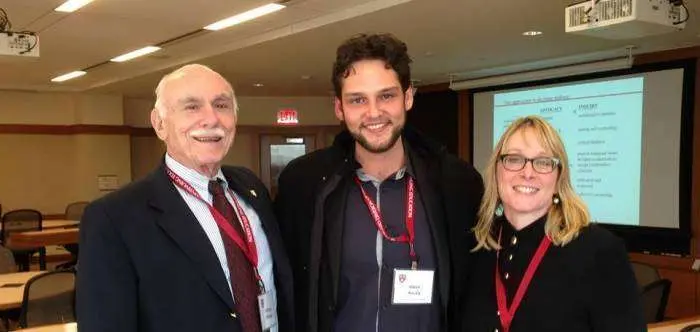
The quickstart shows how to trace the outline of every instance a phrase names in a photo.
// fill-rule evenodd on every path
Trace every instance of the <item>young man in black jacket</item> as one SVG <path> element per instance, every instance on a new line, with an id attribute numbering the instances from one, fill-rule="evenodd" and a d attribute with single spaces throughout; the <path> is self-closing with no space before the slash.
<path id="1" fill-rule="evenodd" d="M 405 44 L 391 35 L 358 35 L 348 40 L 338 48 L 333 70 L 336 116 L 346 127 L 331 147 L 308 154 L 291 162 L 280 176 L 276 210 L 294 274 L 297 329 L 301 331 L 423 331 L 428 332 L 452 330 L 456 327 L 456 303 L 461 303 L 468 266 L 469 250 L 475 245 L 470 234 L 483 191 L 482 179 L 472 166 L 447 153 L 444 148 L 404 126 L 413 102 L 413 89 L 410 83 L 410 58 Z"/>

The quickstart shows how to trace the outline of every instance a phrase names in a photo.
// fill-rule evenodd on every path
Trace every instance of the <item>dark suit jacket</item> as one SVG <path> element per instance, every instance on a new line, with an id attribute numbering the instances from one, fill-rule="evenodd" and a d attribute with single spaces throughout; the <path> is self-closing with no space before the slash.
<path id="1" fill-rule="evenodd" d="M 86 209 L 81 223 L 76 305 L 80 332 L 179 331 L 241 331 L 227 281 L 211 243 L 193 214 L 167 175 L 164 164 L 147 177 L 93 202 Z M 245 168 L 223 166 L 222 170 L 231 188 L 253 207 L 259 216 L 273 256 L 280 331 L 292 331 L 294 324 L 293 320 L 291 271 L 267 191 L 253 173 Z M 258 193 L 254 197 L 250 189 Z"/>

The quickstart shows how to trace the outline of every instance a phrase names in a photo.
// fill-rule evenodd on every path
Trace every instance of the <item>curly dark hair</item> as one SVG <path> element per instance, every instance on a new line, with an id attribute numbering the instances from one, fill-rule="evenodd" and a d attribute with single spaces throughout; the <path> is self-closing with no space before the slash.
<path id="1" fill-rule="evenodd" d="M 411 82 L 410 69 L 409 63 L 413 62 L 407 52 L 407 48 L 406 44 L 391 34 L 360 34 L 350 38 L 338 47 L 336 54 L 336 59 L 333 65 L 333 72 L 332 81 L 336 97 L 340 98 L 342 91 L 342 80 L 348 77 L 352 69 L 352 65 L 356 62 L 364 60 L 380 60 L 384 61 L 387 69 L 393 69 L 397 74 L 403 91 L 405 92 L 410 86 Z"/>

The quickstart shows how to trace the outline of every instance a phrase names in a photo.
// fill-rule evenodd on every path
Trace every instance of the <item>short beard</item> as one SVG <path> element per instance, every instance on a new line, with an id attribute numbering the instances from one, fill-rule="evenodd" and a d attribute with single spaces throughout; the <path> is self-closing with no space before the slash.
<path id="1" fill-rule="evenodd" d="M 398 140 L 401 136 L 403 131 L 403 127 L 397 127 L 392 131 L 390 139 L 384 144 L 377 146 L 372 146 L 360 133 L 356 133 L 349 131 L 354 138 L 357 143 L 366 150 L 372 153 L 383 153 L 389 150 L 394 147 Z"/>

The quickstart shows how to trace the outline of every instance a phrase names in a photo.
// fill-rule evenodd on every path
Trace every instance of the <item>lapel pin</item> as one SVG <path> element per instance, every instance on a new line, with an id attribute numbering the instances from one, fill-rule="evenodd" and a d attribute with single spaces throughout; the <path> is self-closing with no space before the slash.
<path id="1" fill-rule="evenodd" d="M 256 194 L 255 190 L 250 190 L 250 193 L 252 196 L 257 198 L 257 194 Z"/>

